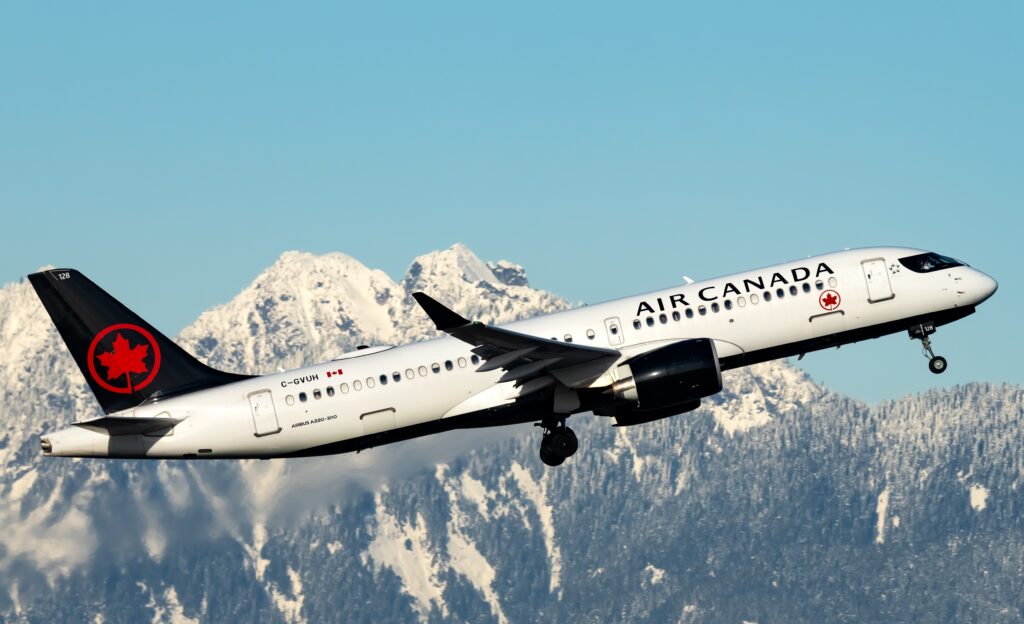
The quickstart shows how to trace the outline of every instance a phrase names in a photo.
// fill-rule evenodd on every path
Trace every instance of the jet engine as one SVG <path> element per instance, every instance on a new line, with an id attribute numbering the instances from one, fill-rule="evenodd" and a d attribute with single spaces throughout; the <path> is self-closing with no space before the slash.
<path id="1" fill-rule="evenodd" d="M 619 380 L 611 388 L 616 399 L 635 402 L 640 410 L 655 410 L 692 402 L 719 392 L 722 388 L 721 370 L 713 340 L 706 338 L 698 338 L 675 343 L 638 356 L 618 367 Z"/>

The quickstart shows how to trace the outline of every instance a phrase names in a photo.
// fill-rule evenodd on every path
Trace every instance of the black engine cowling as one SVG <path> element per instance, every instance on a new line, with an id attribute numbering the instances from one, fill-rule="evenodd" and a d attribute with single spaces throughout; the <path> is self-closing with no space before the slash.
<path id="1" fill-rule="evenodd" d="M 679 404 L 648 410 L 642 410 L 636 407 L 620 406 L 613 411 L 604 415 L 611 415 L 615 417 L 616 422 L 615 426 L 629 426 L 642 424 L 674 416 L 694 410 L 700 407 L 701 399 L 697 399 Z"/>
<path id="2" fill-rule="evenodd" d="M 701 338 L 678 342 L 635 357 L 618 368 L 620 380 L 613 385 L 612 390 L 617 399 L 637 402 L 637 407 L 643 410 L 654 410 L 700 399 L 722 391 L 721 371 L 713 339 Z"/>

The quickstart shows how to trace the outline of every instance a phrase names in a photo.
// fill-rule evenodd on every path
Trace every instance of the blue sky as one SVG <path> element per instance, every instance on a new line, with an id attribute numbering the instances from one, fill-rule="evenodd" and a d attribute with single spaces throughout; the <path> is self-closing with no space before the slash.
<path id="1" fill-rule="evenodd" d="M 533 284 L 577 301 L 597 301 L 677 283 L 683 273 L 699 279 L 845 247 L 898 244 L 934 249 L 964 259 L 999 279 L 1002 289 L 977 315 L 939 332 L 935 347 L 951 361 L 942 378 L 929 374 L 917 346 L 898 336 L 808 356 L 801 364 L 830 387 L 872 400 L 973 380 L 1024 382 L 1016 311 L 1024 303 L 1020 278 L 1024 80 L 1024 5 L 1017 3 L 747 3 L 589 4 L 336 4 L 177 3 L 148 5 L 7 3 L 0 10 L 0 195 L 0 282 L 10 282 L 46 263 L 78 267 L 169 334 L 178 332 L 203 310 L 230 298 L 284 250 L 343 251 L 398 278 L 415 255 L 462 241 L 486 259 L 508 258 L 526 266 Z"/>

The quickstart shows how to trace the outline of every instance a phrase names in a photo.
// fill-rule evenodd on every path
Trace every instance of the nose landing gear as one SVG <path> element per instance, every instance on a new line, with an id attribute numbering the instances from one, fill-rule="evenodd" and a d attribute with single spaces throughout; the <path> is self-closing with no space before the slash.
<path id="1" fill-rule="evenodd" d="M 539 455 L 542 461 L 549 466 L 556 466 L 560 465 L 578 450 L 578 440 L 573 430 L 567 427 L 563 418 L 559 420 L 546 420 L 536 425 L 544 428 L 544 434 L 541 442 Z"/>
<path id="2" fill-rule="evenodd" d="M 924 355 L 929 358 L 929 370 L 935 374 L 941 374 L 947 369 L 947 362 L 945 358 L 934 354 L 929 336 L 936 332 L 934 324 L 929 322 L 917 325 L 909 329 L 910 338 L 920 340 L 922 344 Z"/>

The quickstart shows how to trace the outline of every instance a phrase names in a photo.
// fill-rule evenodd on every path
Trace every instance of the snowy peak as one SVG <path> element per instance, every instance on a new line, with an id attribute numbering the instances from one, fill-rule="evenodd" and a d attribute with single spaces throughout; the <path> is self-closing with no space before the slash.
<path id="1" fill-rule="evenodd" d="M 410 317 L 422 331 L 432 331 L 429 321 L 411 299 L 412 292 L 423 291 L 464 316 L 487 323 L 503 323 L 538 314 L 570 308 L 567 302 L 548 293 L 530 288 L 522 267 L 504 260 L 493 263 L 485 263 L 463 244 L 458 243 L 445 250 L 434 252 L 417 257 L 410 266 L 402 282 Z"/>
<path id="2" fill-rule="evenodd" d="M 412 262 L 403 281 L 403 285 L 409 293 L 414 292 L 424 286 L 460 281 L 475 285 L 481 282 L 500 282 L 490 268 L 462 243 L 457 243 L 445 250 L 433 252 L 419 256 Z"/>
<path id="3" fill-rule="evenodd" d="M 806 373 L 783 361 L 769 361 L 755 366 L 727 371 L 724 375 L 724 391 L 707 400 L 707 408 L 713 416 L 717 427 L 729 436 L 769 424 L 773 419 L 800 409 L 807 409 L 827 393 L 815 384 Z"/>
<path id="4" fill-rule="evenodd" d="M 34 462 L 39 458 L 36 447 L 26 448 L 23 443 L 41 430 L 72 421 L 91 417 L 97 410 L 98 406 L 91 394 L 87 393 L 84 381 L 74 361 L 64 346 L 30 283 L 25 279 L 0 287 L 0 344 L 4 345 L 0 356 L 0 406 L 4 427 L 0 434 L 0 467 L 18 458 L 14 454 L 26 453 L 21 456 Z"/>
<path id="5" fill-rule="evenodd" d="M 486 322 L 503 322 L 565 308 L 567 304 L 553 295 L 528 288 L 523 275 L 522 285 L 506 285 L 466 246 L 458 243 L 448 249 L 427 254 L 415 259 L 400 286 L 381 270 L 370 268 L 342 253 L 315 254 L 293 251 L 287 252 L 228 303 L 209 310 L 181 333 L 181 344 L 214 366 L 237 372 L 258 373 L 281 367 L 290 368 L 329 359 L 363 344 L 397 344 L 436 336 L 433 326 L 412 299 L 411 293 L 422 289 L 467 316 Z M 503 261 L 495 265 L 507 268 L 512 276 L 519 266 Z"/>
<path id="6" fill-rule="evenodd" d="M 487 266 L 501 283 L 512 286 L 528 286 L 528 280 L 524 268 L 520 265 L 509 262 L 505 260 L 501 260 L 497 262 L 488 262 Z"/>
<path id="7" fill-rule="evenodd" d="M 230 302 L 203 313 L 196 322 L 184 330 L 181 337 L 183 344 L 214 365 L 245 372 L 261 372 L 274 365 L 289 367 L 295 366 L 351 348 L 362 342 L 375 343 L 388 342 L 392 336 L 394 300 L 399 288 L 383 271 L 370 269 L 353 258 L 340 253 L 318 255 L 301 252 L 286 252 Z"/>

